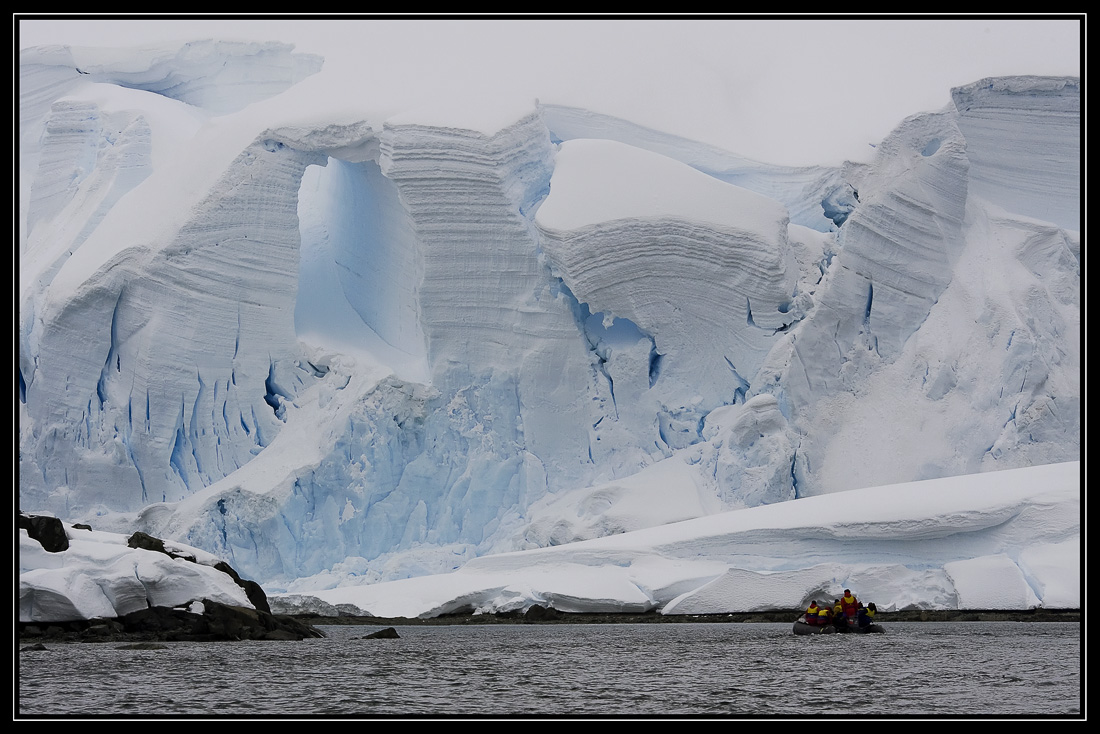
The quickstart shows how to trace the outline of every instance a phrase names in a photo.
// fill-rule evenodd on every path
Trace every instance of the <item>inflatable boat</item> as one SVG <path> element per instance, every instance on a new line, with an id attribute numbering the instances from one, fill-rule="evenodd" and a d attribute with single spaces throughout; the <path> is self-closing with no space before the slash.
<path id="1" fill-rule="evenodd" d="M 851 633 L 863 634 L 872 633 L 885 633 L 884 627 L 875 623 L 861 627 L 853 621 L 848 621 L 846 625 L 839 627 L 832 623 L 824 625 L 811 625 L 806 623 L 804 614 L 795 620 L 793 627 L 793 633 L 797 635 Z"/>

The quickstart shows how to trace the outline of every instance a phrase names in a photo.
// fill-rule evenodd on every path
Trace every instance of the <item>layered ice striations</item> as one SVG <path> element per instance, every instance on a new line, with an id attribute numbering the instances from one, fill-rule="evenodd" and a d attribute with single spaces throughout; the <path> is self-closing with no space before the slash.
<path id="1" fill-rule="evenodd" d="M 574 140 L 563 144 L 557 155 L 550 193 L 535 217 L 552 270 L 590 311 L 602 314 L 605 325 L 624 318 L 653 342 L 649 388 L 623 396 L 621 389 L 615 402 L 651 403 L 656 414 L 680 414 L 675 421 L 666 419 L 661 431 L 663 443 L 676 449 L 699 440 L 697 428 L 686 441 L 672 435 L 690 414 L 697 425 L 716 406 L 735 403 L 775 340 L 775 333 L 793 321 L 790 307 L 797 276 L 786 237 L 787 211 L 774 200 L 713 179 L 663 156 L 612 141 Z"/>
<path id="2" fill-rule="evenodd" d="M 422 381 L 427 379 L 426 342 L 420 325 L 418 291 L 423 272 L 421 253 L 411 221 L 392 182 L 382 174 L 375 160 L 357 161 L 330 157 L 326 165 L 308 167 L 298 197 L 298 213 L 302 238 L 298 278 L 299 294 L 295 307 L 295 328 L 300 339 L 324 352 L 365 353 L 392 365 L 399 374 Z"/>
<path id="3" fill-rule="evenodd" d="M 1081 99 L 1080 80 L 1075 78 L 1009 77 L 984 79 L 952 90 L 952 101 L 958 117 L 958 125 L 967 142 L 967 156 L 970 162 L 970 191 L 1009 211 L 1050 222 L 1070 230 L 1081 230 L 1080 191 L 1081 137 Z"/>
<path id="4" fill-rule="evenodd" d="M 572 108 L 529 106 L 495 129 L 428 124 L 412 115 L 304 123 L 249 104 L 277 95 L 319 67 L 277 45 L 193 44 L 130 59 L 46 48 L 21 56 L 21 115 L 20 502 L 22 509 L 106 523 L 118 512 L 136 516 L 147 532 L 208 549 L 262 584 L 288 585 L 301 578 L 372 581 L 447 571 L 484 554 L 564 543 L 843 489 L 1077 458 L 1080 438 L 1080 236 L 1068 223 L 1079 195 L 1079 174 L 1070 166 L 1080 99 L 1077 81 L 1014 77 L 954 90 L 954 106 L 905 119 L 866 167 L 781 169 Z M 1031 142 L 1020 152 L 999 145 L 1003 136 Z M 864 396 L 898 395 L 890 411 Z M 1004 282 L 987 274 L 992 267 L 1013 269 Z M 964 330 L 951 315 L 974 314 Z"/>
<path id="5" fill-rule="evenodd" d="M 1028 197 L 1031 214 L 1006 213 L 1014 185 L 1030 190 L 1035 181 L 1027 176 L 1004 175 L 996 202 L 971 192 L 975 164 L 981 176 L 989 176 L 993 165 L 1017 165 L 1012 146 L 994 151 L 991 139 L 972 142 L 962 131 L 968 125 L 951 107 L 943 112 L 917 115 L 903 122 L 883 144 L 873 165 L 852 182 L 860 198 L 838 233 L 828 269 L 815 291 L 813 311 L 786 345 L 771 354 L 757 386 L 778 396 L 802 435 L 794 475 L 802 491 L 811 494 L 847 486 L 863 486 L 1073 459 L 1079 442 L 1077 337 L 1068 335 L 1080 325 L 1078 235 L 1053 223 L 1067 207 L 1062 198 L 1046 207 L 1043 196 Z M 1032 86 L 1045 98 L 1052 88 L 1067 96 L 1075 86 L 1065 80 L 1015 78 L 980 85 L 990 107 L 1033 106 Z M 1038 150 L 1064 148 L 1066 128 L 1038 114 L 1020 114 L 1005 136 L 1030 138 Z M 892 411 L 859 401 L 858 392 L 870 385 L 889 386 L 897 401 Z M 1042 429 L 1018 432 L 1017 406 L 1028 405 L 1030 418 L 1046 411 Z M 1050 328 L 1067 338 L 1058 348 L 1044 354 L 1033 347 Z M 1070 199 L 1080 198 L 1072 165 L 1058 184 Z M 950 321 L 959 312 L 974 314 L 977 334 Z M 1019 278 L 1016 271 L 1032 254 L 1045 263 Z M 843 456 L 834 447 L 853 444 L 867 447 L 859 457 Z M 948 416 L 970 413 L 973 419 L 956 426 Z M 898 421 L 897 411 L 928 420 Z M 1005 444 L 1015 447 L 1012 458 L 998 449 Z M 1063 99 L 1054 107 L 1072 109 Z M 977 165 L 970 156 L 976 146 Z"/>
<path id="6" fill-rule="evenodd" d="M 830 380 L 852 386 L 861 379 L 861 374 L 847 375 L 846 368 L 856 366 L 859 358 L 846 356 L 854 349 L 863 350 L 891 362 L 910 335 L 920 327 L 931 307 L 953 277 L 953 267 L 963 246 L 962 224 L 967 193 L 967 162 L 964 142 L 949 115 L 928 115 L 911 118 L 880 146 L 874 168 L 860 184 L 860 205 L 848 216 L 837 237 L 837 255 L 829 271 L 827 287 L 820 292 L 812 319 L 816 328 L 808 329 L 795 350 L 811 390 L 823 388 Z M 824 340 L 836 343 L 827 347 Z"/>
<path id="7" fill-rule="evenodd" d="M 24 455 L 25 488 L 41 487 L 48 495 L 55 487 L 88 486 L 74 504 L 85 512 L 97 507 L 134 510 L 151 501 L 176 501 L 245 465 L 278 431 L 280 403 L 313 377 L 297 365 L 298 349 L 291 320 L 297 281 L 298 235 L 296 213 L 284 204 L 295 199 L 303 169 L 317 158 L 269 141 L 259 141 L 241 153 L 213 192 L 193 210 L 191 219 L 168 241 L 132 248 L 82 282 L 76 298 L 41 312 L 33 370 L 26 377 L 26 415 L 41 433 Z"/>

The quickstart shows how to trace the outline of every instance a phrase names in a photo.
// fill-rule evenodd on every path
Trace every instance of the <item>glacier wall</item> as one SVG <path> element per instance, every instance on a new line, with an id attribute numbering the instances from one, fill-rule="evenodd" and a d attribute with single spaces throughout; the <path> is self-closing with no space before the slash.
<path id="1" fill-rule="evenodd" d="M 277 46 L 197 44 L 152 56 L 84 59 L 74 50 L 34 49 L 21 56 L 20 508 L 110 526 L 137 521 L 150 533 L 205 548 L 273 589 L 304 577 L 380 580 L 447 571 L 478 555 L 571 542 L 718 512 L 859 487 L 1076 459 L 1080 450 L 1080 242 L 1073 224 L 1080 174 L 1062 165 L 1079 151 L 1077 80 L 988 80 L 953 92 L 953 105 L 903 120 L 869 165 L 797 170 L 770 166 L 583 110 L 507 105 L 494 125 L 458 124 L 409 115 L 291 113 L 277 102 L 321 66 Z M 1004 136 L 1030 141 L 1018 155 L 998 156 Z M 211 61 L 224 55 L 238 70 L 222 78 Z"/>
<path id="2" fill-rule="evenodd" d="M 57 485 L 87 487 L 80 504 L 132 511 L 152 501 L 175 501 L 243 466 L 277 431 L 279 403 L 312 377 L 296 365 L 298 350 L 293 325 L 285 316 L 293 311 L 297 284 L 298 234 L 296 213 L 280 204 L 296 197 L 302 170 L 314 159 L 269 140 L 258 142 L 241 153 L 212 195 L 197 204 L 188 221 L 169 239 L 121 253 L 76 286 L 73 300 L 48 305 L 32 329 L 38 345 L 33 367 L 25 373 L 27 417 L 45 430 L 32 453 L 25 454 L 25 489 L 48 491 Z M 50 284 L 59 287 L 85 258 L 70 258 Z"/>
<path id="3" fill-rule="evenodd" d="M 1080 126 L 1080 81 L 1076 79 L 1031 77 L 983 79 L 951 91 L 952 104 L 958 118 L 958 125 L 967 142 L 967 156 L 971 164 L 970 183 L 973 193 L 1012 212 L 1047 221 L 1074 231 L 1080 227 Z"/>

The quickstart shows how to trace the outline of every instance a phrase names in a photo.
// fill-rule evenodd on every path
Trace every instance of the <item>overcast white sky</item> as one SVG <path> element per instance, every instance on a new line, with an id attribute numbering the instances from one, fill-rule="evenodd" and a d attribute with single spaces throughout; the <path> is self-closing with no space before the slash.
<path id="1" fill-rule="evenodd" d="M 874 145 L 909 114 L 939 109 L 949 102 L 949 89 L 990 76 L 1020 74 L 1080 76 L 1084 21 L 1070 16 L 1048 19 L 993 17 L 964 20 L 898 18 L 878 19 L 728 18 L 714 19 L 538 19 L 394 20 L 368 17 L 334 20 L 320 16 L 294 20 L 259 15 L 255 20 L 195 19 L 152 20 L 70 19 L 19 20 L 19 46 L 50 44 L 120 46 L 215 37 L 242 40 L 281 40 L 326 57 L 325 73 L 338 72 L 371 94 L 426 97 L 490 91 L 582 106 L 707 142 L 756 159 L 779 164 L 836 164 L 845 159 L 867 160 Z"/>

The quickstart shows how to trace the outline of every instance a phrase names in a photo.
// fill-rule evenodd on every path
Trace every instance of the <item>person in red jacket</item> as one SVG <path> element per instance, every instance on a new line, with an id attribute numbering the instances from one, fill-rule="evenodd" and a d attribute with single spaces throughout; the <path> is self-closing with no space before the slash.
<path id="1" fill-rule="evenodd" d="M 850 619 L 854 620 L 857 610 L 858 601 L 854 595 L 852 594 L 850 589 L 844 589 L 844 595 L 841 599 L 841 603 L 844 614 Z"/>
<path id="2" fill-rule="evenodd" d="M 812 625 L 818 625 L 818 618 L 819 608 L 816 603 L 816 600 L 812 600 L 805 613 L 805 623 Z"/>

